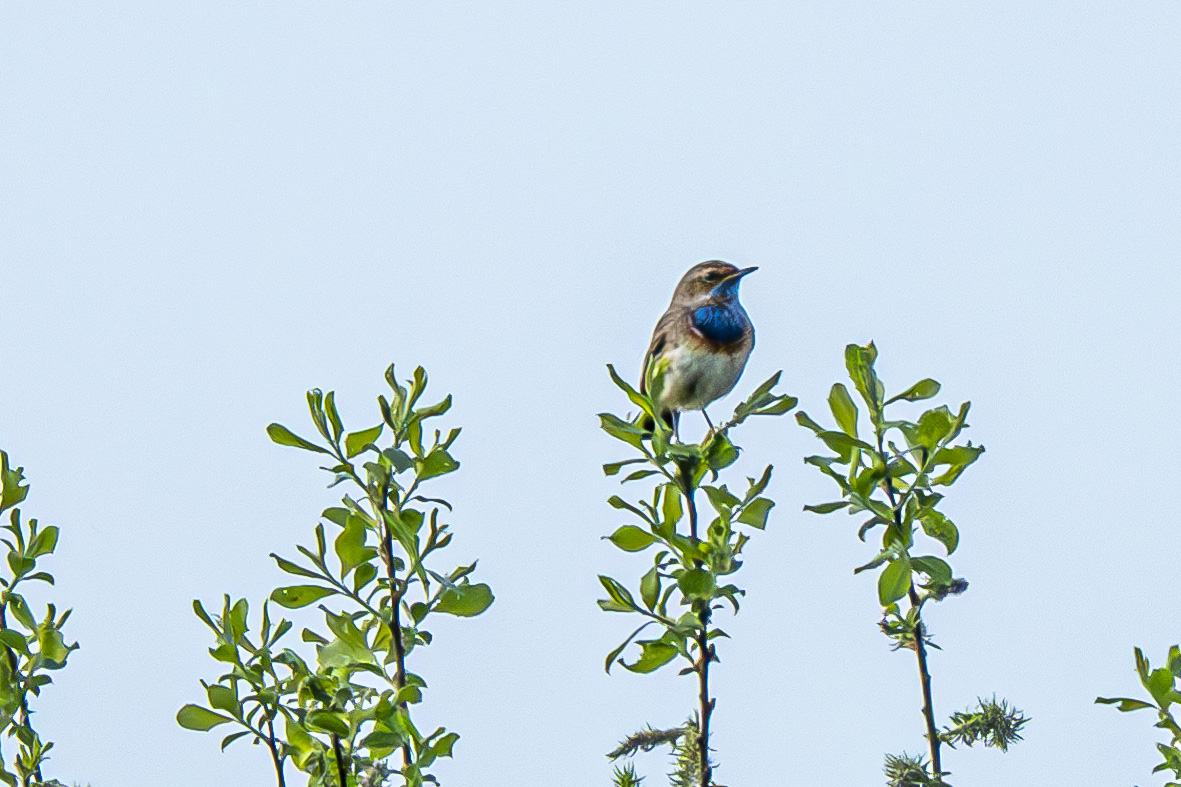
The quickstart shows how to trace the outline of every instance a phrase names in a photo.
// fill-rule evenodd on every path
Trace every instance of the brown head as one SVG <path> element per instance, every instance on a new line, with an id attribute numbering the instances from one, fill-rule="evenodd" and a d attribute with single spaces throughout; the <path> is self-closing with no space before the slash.
<path id="1" fill-rule="evenodd" d="M 673 305 L 686 306 L 713 301 L 723 301 L 737 298 L 739 283 L 744 276 L 756 270 L 755 267 L 740 269 L 733 265 L 722 261 L 714 260 L 700 263 L 692 267 L 682 278 L 675 289 L 672 301 Z"/>

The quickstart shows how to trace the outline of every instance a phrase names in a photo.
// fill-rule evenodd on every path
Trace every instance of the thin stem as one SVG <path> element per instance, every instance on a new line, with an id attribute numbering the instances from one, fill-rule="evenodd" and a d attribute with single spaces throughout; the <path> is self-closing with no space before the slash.
<path id="1" fill-rule="evenodd" d="M 343 750 L 341 745 L 339 736 L 335 734 L 331 734 L 331 739 L 337 764 L 337 769 L 340 787 L 347 787 L 347 772 L 344 760 Z"/>
<path id="2" fill-rule="evenodd" d="M 710 660 L 710 652 L 706 628 L 709 620 L 709 610 L 707 604 L 701 612 L 702 630 L 698 633 L 697 642 L 699 651 L 697 669 L 699 680 L 699 693 L 700 715 L 699 741 L 700 787 L 710 787 L 712 780 L 712 769 L 709 759 L 710 720 L 715 701 L 709 697 L 708 673 Z"/>
<path id="3" fill-rule="evenodd" d="M 922 603 L 911 581 L 908 591 L 908 598 L 912 607 L 916 612 L 916 623 L 914 633 L 914 649 L 916 654 L 923 697 L 923 713 L 927 730 L 926 736 L 929 744 L 933 774 L 938 784 L 942 784 L 942 770 L 940 754 L 940 740 L 936 725 L 930 677 L 925 646 L 925 629 L 921 616 Z M 885 481 L 886 491 L 893 511 L 895 524 L 900 532 L 903 528 L 902 507 L 896 496 L 892 479 L 888 474 Z M 889 461 L 884 449 L 884 432 L 879 426 L 875 428 L 877 439 L 877 451 L 884 466 L 889 467 Z"/>
<path id="4" fill-rule="evenodd" d="M 709 695 L 709 667 L 711 655 L 708 637 L 708 629 L 710 618 L 710 605 L 706 602 L 696 602 L 701 606 L 698 611 L 701 627 L 696 636 L 698 656 L 693 668 L 698 673 L 699 705 L 698 754 L 699 765 L 700 787 L 710 787 L 712 780 L 712 770 L 709 759 L 710 720 L 715 702 Z M 697 524 L 698 518 L 691 479 L 686 471 L 682 468 L 681 483 L 688 512 L 691 539 L 697 540 Z M 694 559 L 695 567 L 701 567 L 701 561 Z"/>
<path id="5" fill-rule="evenodd" d="M 265 739 L 270 752 L 277 777 L 277 787 L 286 787 L 282 763 L 279 757 L 275 740 L 275 735 L 273 722 L 273 718 L 268 718 L 268 737 Z"/>
<path id="6" fill-rule="evenodd" d="M 396 658 L 395 693 L 400 692 L 406 682 L 405 657 L 405 649 L 400 621 L 400 596 L 395 596 L 392 592 L 391 597 L 393 620 L 393 636 Z M 411 760 L 411 751 L 408 743 L 402 746 L 404 764 L 409 765 Z M 398 707 L 405 710 L 408 704 L 403 700 L 398 703 Z"/>
<path id="7" fill-rule="evenodd" d="M 914 637 L 915 649 L 921 682 L 924 703 L 923 710 L 926 723 L 933 772 L 938 784 L 942 784 L 942 770 L 940 758 L 940 740 L 936 725 L 931 686 L 931 679 L 927 664 L 926 650 L 924 642 L 925 630 L 921 617 L 921 602 L 912 583 L 908 591 L 909 599 L 913 608 L 917 609 Z"/>
<path id="8" fill-rule="evenodd" d="M 391 528 L 385 517 L 385 502 L 388 497 L 383 497 L 380 508 L 381 519 L 384 530 L 384 555 L 389 585 L 391 612 L 391 638 L 394 646 L 396 665 L 394 687 L 395 695 L 406 685 L 405 650 L 400 619 L 402 597 L 405 591 L 399 584 L 394 566 L 393 539 Z M 411 752 L 409 742 L 402 747 L 404 765 L 409 765 L 411 761 Z M 402 700 L 397 706 L 404 711 L 408 705 Z"/>

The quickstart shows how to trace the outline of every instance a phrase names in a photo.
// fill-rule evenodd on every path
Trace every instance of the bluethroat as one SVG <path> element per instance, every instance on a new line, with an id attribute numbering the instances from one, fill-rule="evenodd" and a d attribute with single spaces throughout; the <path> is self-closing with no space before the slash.
<path id="1" fill-rule="evenodd" d="M 712 431 L 713 426 L 704 410 L 707 405 L 729 393 L 736 385 L 754 345 L 754 327 L 737 297 L 741 279 L 758 268 L 740 269 L 728 263 L 714 260 L 697 264 L 684 275 L 676 287 L 670 306 L 656 325 L 645 360 L 640 391 L 651 396 L 663 420 L 676 432 L 680 411 L 701 410 Z M 651 419 L 644 418 L 643 428 L 652 429 Z"/>

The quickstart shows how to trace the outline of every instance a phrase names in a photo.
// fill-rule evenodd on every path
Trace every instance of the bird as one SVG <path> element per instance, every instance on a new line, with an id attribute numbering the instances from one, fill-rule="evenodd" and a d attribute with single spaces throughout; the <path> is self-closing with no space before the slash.
<path id="1" fill-rule="evenodd" d="M 714 428 L 705 410 L 706 406 L 729 393 L 740 378 L 754 345 L 754 327 L 739 300 L 738 288 L 743 278 L 758 269 L 754 267 L 741 269 L 727 262 L 712 260 L 699 263 L 688 270 L 677 284 L 669 307 L 656 324 L 644 361 L 640 392 L 650 396 L 663 421 L 676 433 L 680 412 L 688 410 L 701 410 L 712 433 Z M 655 425 L 650 417 L 642 418 L 642 428 L 651 431 Z"/>

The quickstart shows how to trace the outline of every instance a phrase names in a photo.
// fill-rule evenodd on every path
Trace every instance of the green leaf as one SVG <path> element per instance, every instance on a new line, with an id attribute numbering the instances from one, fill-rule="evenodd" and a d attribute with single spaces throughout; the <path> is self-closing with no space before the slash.
<path id="1" fill-rule="evenodd" d="M 779 415 L 787 413 L 795 407 L 798 403 L 798 399 L 794 397 L 785 395 L 775 396 L 775 401 L 769 404 L 760 407 L 752 412 L 753 415 Z"/>
<path id="2" fill-rule="evenodd" d="M 358 592 L 376 578 L 378 570 L 372 563 L 362 563 L 356 570 L 353 576 L 353 584 L 354 590 Z"/>
<path id="3" fill-rule="evenodd" d="M 296 435 L 285 427 L 276 423 L 272 423 L 265 429 L 273 442 L 282 445 L 301 448 L 310 451 L 325 454 L 330 454 L 329 451 Z"/>
<path id="4" fill-rule="evenodd" d="M 193 599 L 193 606 L 194 614 L 216 633 L 220 635 L 221 630 L 215 623 L 209 614 L 205 610 L 199 600 Z"/>
<path id="5" fill-rule="evenodd" d="M 798 423 L 802 426 L 809 429 L 818 435 L 822 432 L 826 431 L 821 425 L 816 422 L 804 411 L 801 411 L 796 413 L 795 417 Z"/>
<path id="6" fill-rule="evenodd" d="M 657 474 L 660 471 L 648 469 L 640 469 L 631 473 L 623 479 L 621 483 L 625 483 L 649 477 Z"/>
<path id="7" fill-rule="evenodd" d="M 238 713 L 240 709 L 240 705 L 237 697 L 234 691 L 229 687 L 218 684 L 212 684 L 206 687 L 207 694 L 211 707 L 215 709 L 224 711 L 233 715 Z"/>
<path id="8" fill-rule="evenodd" d="M 804 510 L 819 514 L 828 514 L 845 508 L 850 505 L 848 501 L 840 501 L 813 505 L 805 505 Z"/>
<path id="9" fill-rule="evenodd" d="M 758 480 L 748 477 L 749 487 L 745 495 L 744 502 L 751 500 L 761 494 L 768 486 L 773 470 L 773 465 L 767 465 Z"/>
<path id="10" fill-rule="evenodd" d="M 350 515 L 344 528 L 337 537 L 334 543 L 335 550 L 341 564 L 340 576 L 342 580 L 351 571 L 358 566 L 369 561 L 377 555 L 377 550 L 372 547 L 366 547 L 366 541 L 368 530 L 364 521 L 359 517 Z"/>
<path id="11" fill-rule="evenodd" d="M 495 600 L 488 584 L 460 584 L 447 589 L 441 594 L 435 607 L 435 611 L 458 616 L 469 617 L 478 615 L 485 611 Z"/>
<path id="12" fill-rule="evenodd" d="M 931 450 L 935 449 L 939 442 L 949 437 L 954 427 L 953 417 L 945 404 L 937 408 L 924 412 L 920 417 L 918 423 L 917 440 L 919 444 Z"/>
<path id="13" fill-rule="evenodd" d="M 337 409 L 334 400 L 334 392 L 330 391 L 325 397 L 323 402 L 325 411 L 332 428 L 332 438 L 338 441 L 343 431 L 343 426 Z"/>
<path id="14" fill-rule="evenodd" d="M 761 530 L 765 529 L 767 519 L 771 508 L 775 505 L 774 501 L 767 498 L 757 498 L 748 505 L 737 518 L 737 522 L 754 527 Z"/>
<path id="15" fill-rule="evenodd" d="M 625 421 L 610 413 L 599 414 L 601 428 L 613 437 L 637 448 L 642 446 L 644 437 L 647 433 L 639 425 Z M 609 465 L 604 465 L 604 470 L 607 475 L 613 475 L 608 471 Z M 631 461 L 647 461 L 641 459 Z"/>
<path id="16" fill-rule="evenodd" d="M 677 655 L 677 647 L 659 640 L 641 642 L 642 653 L 639 659 L 631 664 L 621 662 L 624 667 L 633 672 L 643 674 L 651 673 L 668 663 Z"/>
<path id="17" fill-rule="evenodd" d="M 675 528 L 675 524 L 681 519 L 683 512 L 681 493 L 672 483 L 665 485 L 662 492 L 661 516 L 665 531 L 672 532 Z"/>
<path id="18" fill-rule="evenodd" d="M 417 416 L 420 421 L 429 418 L 438 416 L 446 413 L 452 407 L 452 395 L 447 395 L 444 399 L 437 403 L 426 407 L 420 408 L 416 411 Z"/>
<path id="19" fill-rule="evenodd" d="M 780 415 L 794 408 L 798 402 L 796 398 L 786 395 L 770 393 L 772 389 L 777 385 L 782 374 L 781 370 L 764 382 L 743 402 L 735 409 L 732 423 L 741 425 L 750 415 Z"/>
<path id="20" fill-rule="evenodd" d="M 619 388 L 625 392 L 631 402 L 642 409 L 649 417 L 656 418 L 653 406 L 649 398 L 641 394 L 619 376 L 612 365 L 608 364 L 607 366 L 611 379 Z"/>
<path id="21" fill-rule="evenodd" d="M 986 449 L 982 446 L 974 446 L 969 443 L 968 445 L 941 448 L 935 454 L 932 462 L 933 466 L 944 465 L 967 465 L 977 460 Z"/>
<path id="22" fill-rule="evenodd" d="M 706 446 L 704 457 L 711 471 L 715 473 L 733 464 L 739 457 L 739 450 L 725 433 L 715 432 L 710 438 Z"/>
<path id="23" fill-rule="evenodd" d="M 26 557 L 30 558 L 34 558 L 53 552 L 58 541 L 59 529 L 57 526 L 50 525 L 41 530 L 30 542 L 25 552 Z"/>
<path id="24" fill-rule="evenodd" d="M 19 553 L 15 551 L 10 551 L 7 556 L 7 561 L 15 577 L 22 577 L 35 566 L 35 560 L 24 557 Z"/>
<path id="25" fill-rule="evenodd" d="M 635 514 L 647 522 L 651 521 L 649 517 L 638 508 L 627 502 L 617 495 L 614 495 L 607 500 L 608 504 L 619 510 L 627 510 Z"/>
<path id="26" fill-rule="evenodd" d="M 1172 701 L 1170 697 L 1174 683 L 1174 676 L 1169 669 L 1162 667 L 1152 671 L 1144 683 L 1145 686 L 1162 710 L 1167 710 Z"/>
<path id="27" fill-rule="evenodd" d="M 249 734 L 249 731 L 243 731 L 228 735 L 224 737 L 219 748 L 224 752 L 227 747 L 236 740 Z"/>
<path id="28" fill-rule="evenodd" d="M 880 604 L 884 607 L 888 606 L 906 595 L 911 585 L 911 567 L 910 560 L 905 556 L 901 556 L 888 564 L 879 577 L 878 587 Z"/>
<path id="29" fill-rule="evenodd" d="M 901 393 L 890 398 L 885 404 L 889 404 L 894 402 L 903 400 L 911 402 L 932 398 L 937 395 L 941 387 L 939 383 L 933 379 L 927 378 L 916 383 Z"/>
<path id="30" fill-rule="evenodd" d="M 363 739 L 359 745 L 364 748 L 384 750 L 385 749 L 395 749 L 401 746 L 405 743 L 406 739 L 401 733 L 382 730 L 375 730 Z"/>
<path id="31" fill-rule="evenodd" d="M 237 642 L 245 635 L 247 628 L 248 602 L 244 597 L 233 604 L 226 616 L 227 630 L 230 633 L 232 641 Z"/>
<path id="32" fill-rule="evenodd" d="M 232 721 L 230 718 L 194 704 L 187 704 L 178 711 L 176 718 L 177 723 L 183 728 L 198 731 L 207 731 L 219 725 Z"/>
<path id="33" fill-rule="evenodd" d="M 21 595 L 14 593 L 8 593 L 9 607 L 17 621 L 31 631 L 36 630 L 37 624 L 26 601 Z"/>
<path id="34" fill-rule="evenodd" d="M 419 480 L 425 480 L 449 473 L 459 468 L 460 463 L 451 457 L 446 450 L 440 447 L 435 447 L 420 463 L 418 472 Z"/>
<path id="35" fill-rule="evenodd" d="M 1119 704 L 1118 710 L 1122 712 L 1128 712 L 1143 709 L 1155 709 L 1155 706 L 1149 703 L 1134 699 L 1128 698 L 1112 698 L 1096 697 L 1095 703 L 1100 704 Z"/>
<path id="36" fill-rule="evenodd" d="M 628 612 L 638 610 L 639 608 L 629 591 L 617 581 L 604 575 L 599 575 L 599 580 L 607 592 L 610 598 L 610 602 L 600 601 L 600 607 L 607 611 L 621 611 Z"/>
<path id="37" fill-rule="evenodd" d="M 678 586 L 687 598 L 710 598 L 716 588 L 715 578 L 710 572 L 702 568 L 695 568 L 684 571 L 677 579 Z"/>
<path id="38" fill-rule="evenodd" d="M 878 378 L 874 369 L 877 355 L 876 346 L 871 342 L 864 347 L 853 344 L 846 345 L 845 353 L 846 367 L 852 381 L 870 409 L 871 416 L 880 412 L 883 405 L 884 387 Z"/>
<path id="39" fill-rule="evenodd" d="M 936 583 L 946 583 L 952 581 L 952 569 L 943 559 L 933 556 L 911 557 L 911 564 L 913 569 L 925 574 Z"/>
<path id="40" fill-rule="evenodd" d="M 28 645 L 26 637 L 18 632 L 10 629 L 2 629 L 0 632 L 0 644 L 17 652 L 23 654 L 28 654 Z"/>
<path id="41" fill-rule="evenodd" d="M 831 431 L 821 431 L 817 436 L 832 450 L 841 455 L 842 459 L 847 458 L 853 450 L 871 451 L 875 450 L 870 444 L 848 435 L 843 432 Z"/>
<path id="42" fill-rule="evenodd" d="M 898 553 L 897 549 L 893 547 L 885 548 L 869 562 L 853 570 L 855 575 L 867 570 L 875 568 L 897 557 Z"/>
<path id="43" fill-rule="evenodd" d="M 724 513 L 728 516 L 733 509 L 739 505 L 741 501 L 724 486 L 719 487 L 707 486 L 702 486 L 701 490 L 705 492 L 713 508 L 720 513 Z"/>
<path id="44" fill-rule="evenodd" d="M 644 550 L 655 542 L 654 536 L 638 527 L 630 525 L 619 527 L 608 539 L 622 550 L 629 552 L 636 552 Z"/>
<path id="45" fill-rule="evenodd" d="M 966 468 L 976 461 L 985 450 L 983 446 L 974 446 L 969 443 L 968 445 L 940 449 L 932 459 L 932 467 L 940 465 L 949 465 L 948 469 L 943 473 L 931 479 L 931 485 L 950 485 L 963 473 Z"/>
<path id="46" fill-rule="evenodd" d="M 642 457 L 611 463 L 607 463 L 603 465 L 603 471 L 606 476 L 612 476 L 618 474 L 622 467 L 633 464 L 642 463 L 648 461 Z"/>
<path id="47" fill-rule="evenodd" d="M 391 463 L 395 474 L 399 474 L 414 466 L 414 459 L 400 449 L 391 447 L 382 451 L 382 455 Z"/>
<path id="48" fill-rule="evenodd" d="M 66 645 L 62 633 L 47 623 L 38 627 L 37 633 L 40 652 L 50 669 L 59 668 L 64 665 L 71 648 Z"/>
<path id="49" fill-rule="evenodd" d="M 857 425 L 858 413 L 857 408 L 846 387 L 841 383 L 837 383 L 832 386 L 828 400 L 831 410 L 838 425 L 844 433 L 853 438 L 858 438 Z"/>
<path id="50" fill-rule="evenodd" d="M 629 644 L 646 628 L 656 621 L 648 621 L 637 628 L 624 642 L 607 654 L 605 662 L 605 670 L 609 675 L 611 666 L 614 664 L 616 659 Z"/>
<path id="51" fill-rule="evenodd" d="M 640 586 L 641 598 L 646 607 L 650 610 L 653 610 L 659 598 L 660 590 L 660 578 L 657 568 L 655 566 L 643 575 Z"/>
<path id="52" fill-rule="evenodd" d="M 1142 683 L 1147 683 L 1150 667 L 1149 662 L 1139 647 L 1135 647 L 1134 650 L 1136 669 Z"/>
<path id="53" fill-rule="evenodd" d="M 384 428 L 384 424 L 379 424 L 371 428 L 347 434 L 344 441 L 344 446 L 346 458 L 351 459 L 362 453 L 365 449 L 366 445 L 374 443 L 380 436 Z"/>
<path id="54" fill-rule="evenodd" d="M 28 485 L 20 485 L 23 478 L 23 468 L 10 468 L 6 451 L 0 451 L 0 512 L 9 509 L 23 501 L 27 496 L 29 489 Z"/>
<path id="55" fill-rule="evenodd" d="M 457 733 L 452 732 L 444 735 L 434 742 L 431 747 L 438 757 L 453 757 L 452 753 L 454 745 L 460 737 Z"/>
<path id="56" fill-rule="evenodd" d="M 753 410 L 762 399 L 768 395 L 779 382 L 782 375 L 782 371 L 778 371 L 761 384 L 755 390 L 743 403 L 749 410 Z"/>
<path id="57" fill-rule="evenodd" d="M 322 575 L 315 571 L 303 567 L 281 557 L 274 553 L 269 554 L 277 563 L 279 568 L 283 571 L 290 574 L 312 578 L 320 578 Z"/>
<path id="58" fill-rule="evenodd" d="M 345 738 L 349 737 L 349 726 L 342 714 L 320 709 L 309 711 L 305 718 L 306 724 L 311 728 Z"/>
<path id="59" fill-rule="evenodd" d="M 302 585 L 277 588 L 273 591 L 270 598 L 283 607 L 293 609 L 305 607 L 319 600 L 335 594 L 336 589 L 313 585 Z"/>
<path id="60" fill-rule="evenodd" d="M 945 515 L 938 511 L 930 510 L 921 519 L 921 525 L 925 534 L 941 542 L 946 549 L 949 556 L 957 549 L 959 536 L 958 529 Z"/>

